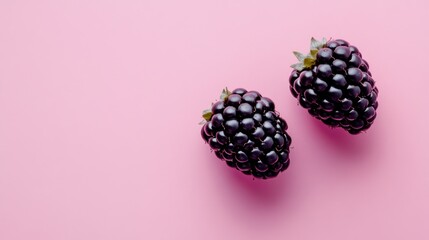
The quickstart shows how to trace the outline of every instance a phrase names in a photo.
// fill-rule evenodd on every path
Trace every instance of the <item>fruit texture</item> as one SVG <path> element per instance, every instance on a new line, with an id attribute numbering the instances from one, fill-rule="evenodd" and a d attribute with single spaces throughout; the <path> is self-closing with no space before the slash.
<path id="1" fill-rule="evenodd" d="M 293 69 L 289 79 L 290 85 L 290 90 L 293 96 L 298 99 L 299 104 L 306 109 L 311 115 L 332 127 L 341 127 L 352 134 L 357 134 L 370 128 L 376 117 L 378 90 L 369 68 L 368 62 L 363 58 L 361 53 L 356 46 L 350 45 L 347 41 L 338 39 L 317 41 L 312 37 L 310 54 L 306 55 L 297 52 L 293 52 L 300 62 L 291 66 Z"/>
<path id="2" fill-rule="evenodd" d="M 231 92 L 227 89 L 223 90 L 220 100 L 213 104 L 212 108 L 203 112 L 203 116 L 205 122 L 201 130 L 202 137 L 214 152 L 218 158 L 224 161 L 229 166 L 238 170 L 247 175 L 252 175 L 256 178 L 260 178 L 265 179 L 275 177 L 281 172 L 288 168 L 289 164 L 289 149 L 291 142 L 290 136 L 286 133 L 287 127 L 286 121 L 282 119 L 275 110 L 275 106 L 273 101 L 266 97 L 262 97 L 257 91 L 247 91 L 241 87 Z"/>

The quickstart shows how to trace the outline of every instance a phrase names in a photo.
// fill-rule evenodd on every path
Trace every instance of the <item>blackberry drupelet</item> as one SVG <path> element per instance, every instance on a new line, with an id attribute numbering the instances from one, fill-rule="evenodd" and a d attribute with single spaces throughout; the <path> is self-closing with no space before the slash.
<path id="1" fill-rule="evenodd" d="M 227 165 L 240 171 L 245 174 L 264 179 L 276 177 L 281 172 L 287 169 L 289 165 L 289 149 L 291 142 L 291 137 L 286 133 L 287 127 L 286 121 L 281 118 L 275 110 L 275 106 L 273 101 L 266 97 L 262 97 L 257 91 L 247 91 L 241 87 L 230 92 L 227 88 L 223 90 L 220 100 L 212 105 L 212 108 L 203 112 L 203 117 L 206 121 L 201 130 L 202 137 L 215 153 L 218 158 L 225 161 Z"/>
<path id="2" fill-rule="evenodd" d="M 294 69 L 291 74 L 289 80 L 291 93 L 298 101 L 301 106 L 307 109 L 310 114 L 331 127 L 341 127 L 352 134 L 357 134 L 370 128 L 376 117 L 378 90 L 369 68 L 368 62 L 362 58 L 362 55 L 356 46 L 350 45 L 347 41 L 338 39 L 326 41 L 326 38 L 319 42 L 312 37 L 310 54 L 306 55 L 297 52 L 293 52 L 300 62 L 291 66 Z"/>

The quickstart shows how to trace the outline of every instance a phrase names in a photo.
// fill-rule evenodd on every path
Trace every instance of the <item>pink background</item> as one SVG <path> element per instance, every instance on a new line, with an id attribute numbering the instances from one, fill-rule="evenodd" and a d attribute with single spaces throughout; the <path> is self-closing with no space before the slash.
<path id="1" fill-rule="evenodd" d="M 429 3 L 424 0 L 395 1 L 375 0 L 344 1 L 336 0 L 314 1 L 204 1 L 196 0 L 174 1 L 18 1 L 2 0 L 0 4 L 0 240 L 184 239 L 312 239 L 429 239 L 429 194 L 428 103 Z M 380 106 L 375 124 L 366 134 L 352 137 L 340 129 L 331 130 L 309 116 L 296 102 L 288 90 L 289 65 L 295 62 L 292 50 L 308 51 L 310 36 L 343 38 L 358 46 L 368 61 L 380 91 Z M 200 137 L 200 113 L 217 98 L 223 86 L 256 89 L 276 102 L 278 110 L 288 123 L 293 141 L 290 169 L 274 180 L 258 181 L 230 169 L 211 153 Z"/>

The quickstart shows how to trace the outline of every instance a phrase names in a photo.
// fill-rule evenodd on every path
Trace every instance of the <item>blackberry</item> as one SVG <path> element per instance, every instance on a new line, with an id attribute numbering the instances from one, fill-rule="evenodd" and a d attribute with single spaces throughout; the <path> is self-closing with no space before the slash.
<path id="1" fill-rule="evenodd" d="M 297 52 L 293 52 L 300 62 L 291 66 L 293 69 L 289 79 L 290 85 L 290 90 L 293 96 L 298 99 L 299 104 L 308 110 L 311 115 L 332 127 L 341 127 L 352 134 L 357 134 L 370 128 L 374 121 L 377 115 L 376 111 L 378 107 L 377 97 L 379 92 L 370 71 L 368 62 L 362 58 L 362 55 L 356 46 L 350 45 L 347 41 L 339 39 L 326 41 L 325 39 L 319 42 L 313 38 L 311 40 L 311 50 L 307 56 Z"/>
<path id="2" fill-rule="evenodd" d="M 267 97 L 263 97 L 256 91 L 247 91 L 241 87 L 230 92 L 227 88 L 223 90 L 220 100 L 213 104 L 211 109 L 203 112 L 203 117 L 205 121 L 204 125 L 201 130 L 202 137 L 214 152 L 218 158 L 225 161 L 228 166 L 236 169 L 247 175 L 252 175 L 256 178 L 260 178 L 265 179 L 275 177 L 281 172 L 287 169 L 289 165 L 289 149 L 291 142 L 291 138 L 286 132 L 288 127 L 286 121 L 280 117 L 275 110 L 275 106 L 273 101 Z"/>

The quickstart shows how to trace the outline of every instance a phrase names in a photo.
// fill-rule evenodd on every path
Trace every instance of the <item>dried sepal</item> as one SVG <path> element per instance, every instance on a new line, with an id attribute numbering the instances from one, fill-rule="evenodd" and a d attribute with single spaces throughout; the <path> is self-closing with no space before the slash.
<path id="1" fill-rule="evenodd" d="M 310 50 L 310 55 L 314 58 L 316 58 L 318 51 L 319 50 L 314 49 L 312 50 Z"/>
<path id="2" fill-rule="evenodd" d="M 324 38 L 323 37 L 321 41 L 316 40 L 313 36 L 311 39 L 310 48 L 310 52 L 306 55 L 303 54 L 299 52 L 294 51 L 293 54 L 295 55 L 299 62 L 295 64 L 294 64 L 290 66 L 298 71 L 302 71 L 304 69 L 308 69 L 315 65 L 318 51 L 326 46 L 327 40 L 328 39 Z"/>
<path id="3" fill-rule="evenodd" d="M 289 67 L 293 67 L 291 68 L 296 69 L 298 71 L 302 71 L 304 68 L 304 64 L 300 62 L 299 63 L 293 64 Z"/>
<path id="4" fill-rule="evenodd" d="M 204 124 L 209 121 L 210 121 L 213 114 L 212 110 L 211 109 L 207 109 L 202 112 L 202 114 L 203 120 L 199 123 L 200 125 Z M 226 99 L 232 94 L 231 90 L 230 92 L 226 86 L 222 91 L 221 95 L 220 96 L 220 100 L 222 101 L 226 101 Z"/>
<path id="5" fill-rule="evenodd" d="M 205 121 L 210 121 L 211 118 L 213 114 L 211 110 L 212 109 L 207 109 L 203 111 L 202 116 L 203 117 Z"/>
<path id="6" fill-rule="evenodd" d="M 316 60 L 315 58 L 314 58 L 306 58 L 303 63 L 304 67 L 308 69 L 309 68 L 311 68 L 314 64 L 315 66 Z"/>
<path id="7" fill-rule="evenodd" d="M 299 52 L 295 51 L 292 53 L 295 55 L 299 62 L 302 62 L 306 57 L 307 56 Z"/>
<path id="8" fill-rule="evenodd" d="M 225 101 L 232 93 L 229 91 L 227 87 L 225 87 L 222 91 L 221 95 L 220 96 L 220 100 L 221 100 Z"/>

